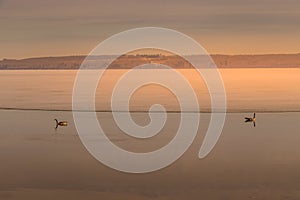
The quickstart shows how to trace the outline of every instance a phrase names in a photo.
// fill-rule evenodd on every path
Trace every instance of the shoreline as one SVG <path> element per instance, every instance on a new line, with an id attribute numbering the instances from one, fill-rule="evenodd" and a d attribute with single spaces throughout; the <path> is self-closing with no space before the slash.
<path id="1" fill-rule="evenodd" d="M 222 67 L 216 66 L 216 68 L 203 67 L 199 68 L 183 68 L 185 67 L 179 68 L 172 68 L 168 69 L 164 68 L 154 68 L 156 67 L 150 68 L 98 68 L 100 69 L 94 68 L 89 69 L 83 68 L 71 68 L 73 69 L 65 68 L 23 68 L 15 69 L 17 68 L 10 69 L 6 69 L 0 68 L 0 71 L 69 71 L 88 70 L 134 70 L 132 69 L 139 70 L 171 70 L 169 69 L 178 70 L 183 70 L 206 69 L 220 69 L 224 70 L 229 69 L 300 69 L 300 66 L 290 67 L 267 67 L 263 66 L 259 67 L 248 67 L 250 66 L 242 67 Z"/>

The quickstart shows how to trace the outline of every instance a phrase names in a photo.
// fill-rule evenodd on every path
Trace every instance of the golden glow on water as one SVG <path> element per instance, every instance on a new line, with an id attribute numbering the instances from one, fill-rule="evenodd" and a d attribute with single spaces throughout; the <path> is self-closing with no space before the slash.
<path id="1" fill-rule="evenodd" d="M 300 110 L 300 69 L 282 69 L 275 68 L 271 69 L 219 69 L 220 73 L 223 79 L 227 95 L 228 111 L 291 111 Z M 0 107 L 5 108 L 10 107 L 27 108 L 66 109 L 71 110 L 73 84 L 76 74 L 76 70 L 60 70 L 56 71 L 48 70 L 44 71 L 40 70 L 34 71 L 30 70 L 26 71 L 10 71 L 0 70 L 0 88 L 1 92 L 0 101 Z M 168 91 L 160 86 L 154 85 L 149 85 L 136 91 L 132 97 L 130 106 L 132 110 L 147 110 L 149 106 L 155 102 L 164 104 L 168 110 L 178 110 L 178 104 L 175 97 Z M 110 110 L 110 98 L 113 88 L 118 80 L 127 70 L 107 70 L 97 89 L 96 98 L 96 108 L 99 110 Z M 180 69 L 179 72 L 186 77 L 194 89 L 199 101 L 201 111 L 209 111 L 210 103 L 210 98 L 204 80 L 192 69 Z M 156 76 L 160 73 L 162 69 L 152 70 L 148 69 L 146 74 Z"/>

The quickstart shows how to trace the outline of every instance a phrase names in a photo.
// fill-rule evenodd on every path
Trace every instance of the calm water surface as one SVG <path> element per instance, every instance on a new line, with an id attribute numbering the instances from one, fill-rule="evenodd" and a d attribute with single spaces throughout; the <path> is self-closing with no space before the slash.
<path id="1" fill-rule="evenodd" d="M 200 127 L 197 136 L 188 151 L 178 160 L 167 168 L 149 174 L 129 174 L 116 171 L 105 166 L 91 156 L 80 141 L 70 111 L 53 111 L 59 109 L 71 110 L 72 89 L 76 71 L 0 71 L 0 108 L 25 108 L 29 110 L 0 110 L 0 160 L 0 199 L 147 199 L 210 199 L 214 200 L 233 199 L 272 199 L 276 200 L 300 198 L 300 156 L 299 151 L 300 137 L 299 133 L 300 127 L 299 97 L 300 69 L 263 69 L 259 70 L 249 69 L 232 69 L 221 71 L 227 91 L 229 111 L 221 137 L 212 152 L 204 159 L 198 159 L 198 153 L 207 129 L 210 117 L 210 113 L 201 113 Z M 116 145 L 128 150 L 138 152 L 146 152 L 161 148 L 171 140 L 176 132 L 180 118 L 180 113 L 168 113 L 168 119 L 164 128 L 157 136 L 143 140 L 130 137 L 122 132 L 113 121 L 112 114 L 108 112 L 98 112 L 97 116 L 107 135 Z M 132 110 L 146 110 L 152 102 L 161 102 L 170 110 L 178 109 L 177 103 L 167 91 L 153 86 L 137 92 L 131 106 Z M 97 109 L 109 109 L 109 96 L 112 84 L 123 72 L 118 70 L 113 73 L 109 71 L 104 89 L 99 86 L 99 94 L 96 95 Z M 204 84 L 188 71 L 184 71 L 191 79 L 193 87 L 201 94 L 197 97 L 204 110 L 209 107 L 209 101 L 205 100 L 208 95 Z M 144 125 L 149 123 L 148 113 L 132 113 L 133 119 L 139 124 Z M 244 116 L 252 116 L 252 110 L 257 112 L 256 127 L 243 121 Z M 69 126 L 55 129 L 54 118 L 69 120 Z M 33 108 L 49 109 L 50 111 L 30 110 Z M 159 99 L 152 96 L 153 92 L 159 93 Z"/>
<path id="2" fill-rule="evenodd" d="M 228 112 L 277 111 L 300 111 L 300 69 L 285 69 L 276 68 L 272 69 L 220 69 L 220 73 L 223 79 L 227 96 Z M 30 108 L 55 109 L 70 110 L 72 107 L 72 96 L 73 86 L 77 70 L 40 70 L 36 71 L 32 70 L 12 70 L 8 71 L 4 70 L 0 70 L 0 89 L 1 93 L 0 100 L 0 108 Z M 148 106 L 158 102 L 166 106 L 166 110 L 180 110 L 177 99 L 167 90 L 156 85 L 149 85 L 138 90 L 134 93 L 131 103 L 131 110 L 148 110 Z M 96 95 L 96 110 L 110 110 L 110 104 L 112 92 L 117 82 L 120 78 L 128 70 L 107 70 L 99 83 Z M 179 72 L 185 76 L 192 86 L 198 98 L 200 107 L 202 111 L 209 111 L 210 105 L 210 97 L 204 81 L 194 70 L 188 69 L 179 70 Z M 167 79 L 171 79 L 167 70 L 159 69 L 146 69 L 144 76 L 162 76 Z"/>

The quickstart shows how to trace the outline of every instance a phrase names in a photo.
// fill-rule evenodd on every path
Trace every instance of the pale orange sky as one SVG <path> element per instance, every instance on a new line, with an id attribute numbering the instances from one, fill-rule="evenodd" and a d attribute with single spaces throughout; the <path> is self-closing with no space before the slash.
<path id="1" fill-rule="evenodd" d="M 160 1 L 156 0 L 148 1 L 128 0 L 130 1 L 116 0 L 105 1 L 63 0 L 44 1 L 36 0 L 19 1 L 15 0 L 0 0 L 0 58 L 20 58 L 31 57 L 87 54 L 99 43 L 108 37 L 122 31 L 133 28 L 149 26 L 156 26 L 174 29 L 184 33 L 195 39 L 211 54 L 258 54 L 281 53 L 300 53 L 300 28 L 299 24 L 300 18 L 300 0 L 243 0 L 218 0 L 204 1 L 191 0 L 185 1 L 173 0 Z"/>

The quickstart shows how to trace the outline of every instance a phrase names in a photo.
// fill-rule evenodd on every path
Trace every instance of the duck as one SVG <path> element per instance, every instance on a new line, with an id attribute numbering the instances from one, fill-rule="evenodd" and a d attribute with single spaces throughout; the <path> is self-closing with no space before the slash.
<path id="1" fill-rule="evenodd" d="M 255 119 L 256 113 L 254 113 L 253 117 L 245 117 L 245 122 L 247 123 L 248 122 L 252 122 L 255 128 Z"/>
<path id="2" fill-rule="evenodd" d="M 59 128 L 57 127 L 60 126 L 67 126 L 68 124 L 68 122 L 66 121 L 58 121 L 57 119 L 53 119 L 56 121 L 56 125 L 55 129 Z"/>

